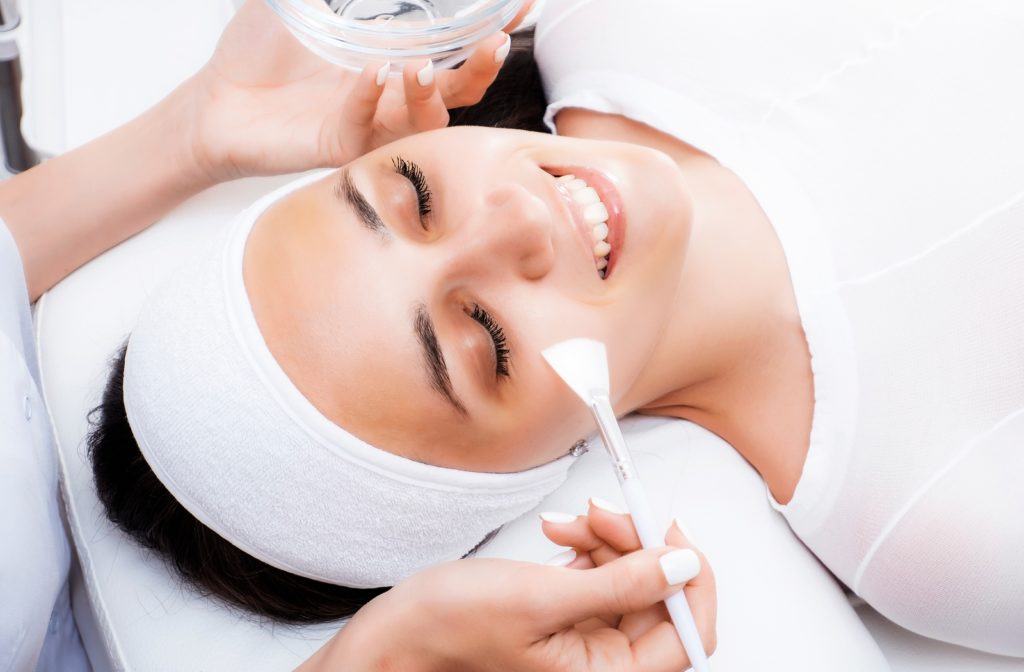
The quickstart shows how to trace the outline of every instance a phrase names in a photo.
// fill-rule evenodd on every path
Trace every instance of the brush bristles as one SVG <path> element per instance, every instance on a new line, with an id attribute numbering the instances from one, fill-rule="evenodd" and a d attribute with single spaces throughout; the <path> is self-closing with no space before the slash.
<path id="1" fill-rule="evenodd" d="M 603 343 L 592 339 L 582 338 L 574 338 L 553 345 L 542 351 L 542 356 L 570 388 L 587 404 L 596 396 L 609 394 L 609 376 L 606 347 Z"/>

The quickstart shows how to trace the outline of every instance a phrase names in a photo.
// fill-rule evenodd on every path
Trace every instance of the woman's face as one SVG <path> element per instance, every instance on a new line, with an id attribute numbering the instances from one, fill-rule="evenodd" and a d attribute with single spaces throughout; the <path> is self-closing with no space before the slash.
<path id="1" fill-rule="evenodd" d="M 425 463 L 476 471 L 518 471 L 553 460 L 594 429 L 585 407 L 540 357 L 543 349 L 566 338 L 584 336 L 604 341 L 608 348 L 613 400 L 621 413 L 640 402 L 628 396 L 663 335 L 686 252 L 691 206 L 677 167 L 665 154 L 635 145 L 487 128 L 459 127 L 415 135 L 376 150 L 271 207 L 254 227 L 245 252 L 245 281 L 258 322 L 270 349 L 294 383 L 320 411 L 353 434 L 382 449 Z M 586 221 L 586 202 L 595 199 L 580 186 L 555 179 L 567 173 L 581 177 L 606 206 L 611 250 L 604 279 L 593 248 L 604 230 Z M 414 183 L 421 177 L 430 201 L 421 203 Z M 589 209 L 591 221 L 602 216 L 601 207 Z"/>

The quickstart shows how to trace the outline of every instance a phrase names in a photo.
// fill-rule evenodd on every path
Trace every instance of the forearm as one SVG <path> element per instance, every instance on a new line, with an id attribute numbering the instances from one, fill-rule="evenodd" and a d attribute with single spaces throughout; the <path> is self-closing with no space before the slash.
<path id="1" fill-rule="evenodd" d="M 82 264 L 150 225 L 179 203 L 212 184 L 206 174 L 195 165 L 191 144 L 192 101 L 187 82 L 150 110 L 125 125 L 73 151 L 60 156 L 0 184 L 0 215 L 9 227 L 20 249 L 32 301 Z"/>

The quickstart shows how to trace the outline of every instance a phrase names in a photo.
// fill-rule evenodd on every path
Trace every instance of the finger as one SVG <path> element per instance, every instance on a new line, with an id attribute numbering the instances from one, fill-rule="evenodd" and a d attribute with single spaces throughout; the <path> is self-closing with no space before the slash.
<path id="1" fill-rule="evenodd" d="M 666 540 L 672 547 L 689 548 L 696 553 L 700 561 L 700 572 L 685 585 L 685 593 L 699 631 L 707 648 L 709 638 L 713 641 L 716 635 L 715 625 L 717 621 L 717 603 L 716 582 L 713 570 L 703 553 L 693 545 L 684 534 L 678 521 L 674 521 L 666 535 Z"/>
<path id="2" fill-rule="evenodd" d="M 377 110 L 380 98 L 385 88 L 386 78 L 391 64 L 382 61 L 368 64 L 360 73 L 342 108 L 338 132 L 339 145 L 343 143 L 347 146 L 353 147 L 357 153 L 361 150 L 365 141 L 372 134 L 372 126 Z"/>
<path id="3" fill-rule="evenodd" d="M 552 513 L 541 514 L 543 532 L 550 540 L 559 545 L 570 547 L 575 550 L 580 557 L 588 557 L 594 564 L 599 566 L 615 560 L 623 554 L 606 543 L 593 529 L 589 521 L 589 516 L 569 516 L 568 514 Z"/>
<path id="4" fill-rule="evenodd" d="M 602 542 L 596 535 L 590 527 L 587 516 L 580 516 L 558 512 L 543 512 L 540 516 L 543 533 L 553 542 L 559 545 L 588 551 L 593 547 L 599 546 Z"/>
<path id="5" fill-rule="evenodd" d="M 432 60 L 407 62 L 403 74 L 403 80 L 409 125 L 414 133 L 445 127 L 449 119 L 448 111 L 438 89 Z"/>
<path id="6" fill-rule="evenodd" d="M 589 633 L 606 628 L 617 628 L 618 618 L 592 618 L 575 625 L 575 629 L 582 633 Z"/>
<path id="7" fill-rule="evenodd" d="M 682 532 L 678 521 L 674 521 L 665 537 L 670 543 L 684 547 L 678 553 L 692 552 L 699 561 L 699 569 L 693 566 L 684 569 L 682 561 L 677 568 L 681 573 L 675 578 L 680 579 L 687 574 L 692 575 L 685 583 L 684 591 L 706 654 L 711 655 L 717 646 L 716 617 L 717 607 L 714 575 L 705 557 L 691 545 Z M 633 641 L 634 665 L 639 669 L 662 670 L 688 669 L 690 663 L 678 635 L 674 624 L 668 619 L 667 615 L 639 636 L 635 636 L 645 624 L 639 619 L 622 623 L 632 629 L 632 633 L 626 633 Z"/>
<path id="8" fill-rule="evenodd" d="M 505 32 L 510 33 L 520 25 L 532 9 L 535 3 L 534 0 L 527 0 L 513 18 L 503 29 Z"/>
<path id="9" fill-rule="evenodd" d="M 387 77 L 387 72 L 390 66 L 382 61 L 365 67 L 360 73 L 337 114 L 337 122 L 334 126 L 335 137 L 329 139 L 331 151 L 328 163 L 333 166 L 339 166 L 348 162 L 369 150 L 378 105 L 385 88 L 384 81 Z"/>
<path id="10" fill-rule="evenodd" d="M 615 505 L 600 498 L 592 497 L 589 503 L 588 515 L 591 527 L 597 535 L 603 539 L 606 543 L 620 553 L 628 553 L 641 548 L 641 543 L 630 515 Z"/>
<path id="11" fill-rule="evenodd" d="M 559 552 L 544 562 L 545 565 L 557 567 L 568 567 L 574 569 L 589 569 L 595 567 L 594 563 L 586 553 L 580 554 L 574 548 Z"/>
<path id="12" fill-rule="evenodd" d="M 565 567 L 572 569 L 591 569 L 595 566 L 586 555 L 577 558 L 575 551 L 569 550 L 553 557 L 545 563 L 550 566 Z M 615 614 L 601 614 L 575 625 L 576 629 L 582 632 L 587 632 L 600 627 L 609 627 L 614 628 L 618 627 L 622 617 Z"/>
<path id="13" fill-rule="evenodd" d="M 532 596 L 546 622 L 538 627 L 562 629 L 596 616 L 611 614 L 622 615 L 636 612 L 656 604 L 680 589 L 684 583 L 693 576 L 685 571 L 688 566 L 696 572 L 696 557 L 690 549 L 659 548 L 640 551 L 620 558 L 601 567 L 583 571 L 567 571 L 555 568 L 549 569 L 562 575 L 546 583 L 543 591 Z"/>
<path id="14" fill-rule="evenodd" d="M 511 39 L 506 33 L 498 32 L 480 41 L 471 55 L 458 69 L 446 71 L 438 74 L 438 84 L 445 106 L 450 109 L 476 104 L 482 99 L 488 88 L 494 81 L 511 48 Z"/>
<path id="15" fill-rule="evenodd" d="M 639 612 L 627 615 L 622 618 L 618 626 L 619 631 L 625 635 L 630 642 L 635 642 L 654 627 L 663 622 L 669 620 L 668 610 L 662 602 Z"/>
<path id="16" fill-rule="evenodd" d="M 632 643 L 633 660 L 631 668 L 653 672 L 676 672 L 691 668 L 689 658 L 686 654 L 679 637 L 672 623 L 668 621 L 664 621 L 649 630 Z"/>
<path id="17" fill-rule="evenodd" d="M 678 520 L 674 520 L 666 535 L 666 543 L 672 547 L 692 549 L 700 562 L 700 571 L 687 582 L 684 589 L 693 615 L 703 641 L 715 636 L 717 601 L 714 576 L 710 565 L 702 553 L 694 547 L 681 530 Z M 618 627 L 631 641 L 635 641 L 660 622 L 668 620 L 668 613 L 664 605 L 657 605 L 650 609 L 625 617 Z"/>

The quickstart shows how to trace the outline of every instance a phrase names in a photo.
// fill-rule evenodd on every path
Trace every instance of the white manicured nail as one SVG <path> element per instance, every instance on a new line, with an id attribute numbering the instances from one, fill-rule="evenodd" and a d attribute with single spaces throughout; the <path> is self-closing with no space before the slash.
<path id="1" fill-rule="evenodd" d="M 699 574 L 700 570 L 700 560 L 694 551 L 690 549 L 680 549 L 667 553 L 659 558 L 659 564 L 668 583 L 674 586 L 684 584 Z"/>
<path id="2" fill-rule="evenodd" d="M 608 501 L 598 497 L 591 497 L 590 500 L 594 506 L 607 512 L 620 515 L 628 513 Z"/>
<path id="3" fill-rule="evenodd" d="M 578 516 L 559 512 L 544 512 L 539 515 L 541 519 L 546 522 L 556 524 L 566 524 L 574 522 Z"/>
<path id="4" fill-rule="evenodd" d="M 577 557 L 576 553 L 573 549 L 569 549 L 554 556 L 545 562 L 545 564 L 550 566 L 565 567 L 574 561 Z"/>
<path id="5" fill-rule="evenodd" d="M 687 528 L 678 517 L 673 519 L 673 523 L 683 534 L 687 539 L 692 541 L 692 537 L 690 532 L 688 528 Z"/>
<path id="6" fill-rule="evenodd" d="M 511 44 L 511 40 L 510 36 L 506 34 L 504 43 L 496 49 L 494 53 L 494 63 L 502 63 L 507 57 L 510 51 Z"/>
<path id="7" fill-rule="evenodd" d="M 428 63 L 425 67 L 418 71 L 416 77 L 420 86 L 426 87 L 432 83 L 434 79 L 434 69 L 432 61 L 428 61 Z"/>
<path id="8" fill-rule="evenodd" d="M 389 74 L 391 65 L 390 62 L 386 62 L 385 64 L 381 66 L 376 75 L 376 82 L 377 86 L 382 86 L 387 79 Z"/>

